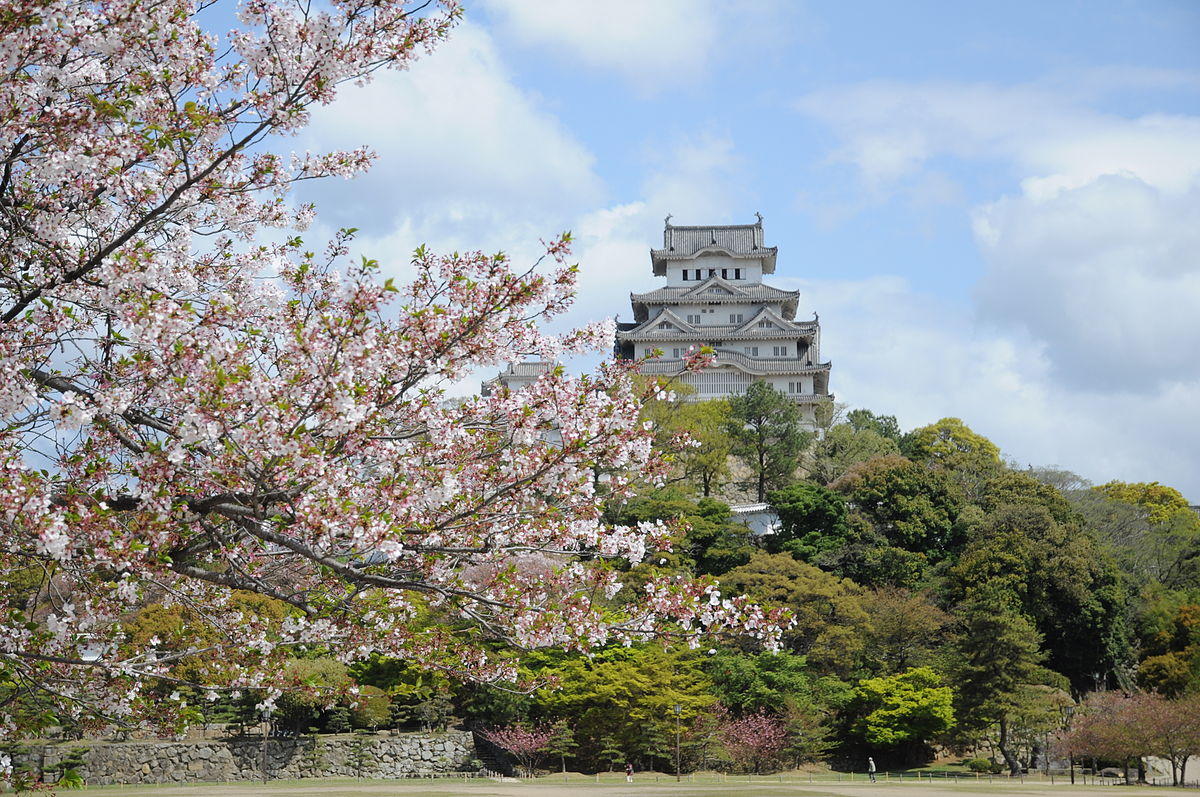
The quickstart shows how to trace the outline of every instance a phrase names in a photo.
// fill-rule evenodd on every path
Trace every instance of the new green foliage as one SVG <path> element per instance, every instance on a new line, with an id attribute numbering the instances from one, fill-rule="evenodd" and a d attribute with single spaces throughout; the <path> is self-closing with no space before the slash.
<path id="1" fill-rule="evenodd" d="M 954 727 L 953 691 L 938 673 L 927 667 L 918 667 L 894 675 L 861 680 L 854 689 L 851 710 L 857 717 L 852 728 L 867 744 L 877 747 L 895 747 L 903 744 L 928 742 Z"/>

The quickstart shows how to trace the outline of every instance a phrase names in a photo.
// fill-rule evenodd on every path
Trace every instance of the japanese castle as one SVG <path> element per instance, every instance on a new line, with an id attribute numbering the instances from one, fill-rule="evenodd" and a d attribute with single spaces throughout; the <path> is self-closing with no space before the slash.
<path id="1" fill-rule="evenodd" d="M 763 276 L 775 273 L 777 248 L 764 246 L 762 216 L 753 225 L 677 226 L 666 220 L 662 248 L 650 251 L 653 275 L 666 278 L 665 285 L 649 292 L 631 294 L 634 322 L 618 324 L 617 353 L 621 358 L 638 359 L 658 349 L 663 355 L 642 365 L 642 373 L 675 376 L 696 389 L 691 399 L 706 400 L 742 393 L 754 381 L 765 381 L 800 404 L 804 420 L 814 424 L 816 407 L 833 399 L 829 392 L 830 362 L 820 362 L 820 327 L 815 313 L 812 321 L 795 321 L 799 292 L 779 289 L 763 283 Z M 690 350 L 706 346 L 716 351 L 713 364 L 697 373 L 685 371 L 684 360 Z"/>

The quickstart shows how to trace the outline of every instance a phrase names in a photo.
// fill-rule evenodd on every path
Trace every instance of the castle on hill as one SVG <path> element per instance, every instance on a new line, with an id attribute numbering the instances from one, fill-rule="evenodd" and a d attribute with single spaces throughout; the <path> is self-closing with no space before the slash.
<path id="1" fill-rule="evenodd" d="M 677 226 L 666 219 L 662 249 L 650 249 L 653 276 L 664 277 L 667 283 L 651 292 L 630 294 L 634 321 L 618 324 L 616 354 L 623 359 L 640 359 L 658 350 L 662 355 L 642 364 L 642 373 L 672 376 L 694 388 L 689 400 L 709 400 L 743 393 L 754 381 L 765 381 L 797 403 L 807 424 L 816 424 L 816 407 L 833 401 L 829 389 L 831 363 L 820 361 L 820 325 L 815 313 L 812 321 L 795 321 L 800 293 L 765 285 L 763 277 L 776 272 L 777 247 L 765 247 L 761 214 L 753 225 Z M 519 389 L 553 367 L 549 362 L 516 362 L 482 386 L 485 394 L 501 388 Z M 716 353 L 712 365 L 697 373 L 687 371 L 684 362 L 689 352 L 707 346 Z"/>
<path id="2" fill-rule="evenodd" d="M 831 363 L 820 361 L 820 325 L 815 313 L 812 321 L 795 321 L 800 293 L 765 285 L 762 277 L 775 273 L 778 248 L 765 246 L 761 214 L 753 225 L 677 226 L 666 220 L 662 248 L 650 250 L 653 276 L 665 277 L 666 285 L 645 293 L 631 293 L 634 322 L 618 323 L 617 356 L 637 360 L 658 349 L 663 355 L 643 364 L 642 373 L 674 376 L 694 388 L 693 400 L 706 400 L 740 394 L 754 381 L 765 381 L 800 405 L 805 421 L 815 423 L 816 406 L 832 401 L 829 386 Z M 697 373 L 685 371 L 684 360 L 690 350 L 708 346 L 716 353 L 712 365 Z"/>

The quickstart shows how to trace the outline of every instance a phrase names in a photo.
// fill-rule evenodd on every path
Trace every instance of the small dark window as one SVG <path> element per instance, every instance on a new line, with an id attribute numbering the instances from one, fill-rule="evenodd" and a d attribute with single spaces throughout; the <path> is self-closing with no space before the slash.
<path id="1" fill-rule="evenodd" d="M 735 272 L 735 279 L 740 280 L 742 277 L 742 269 L 736 267 Z"/>
<path id="2" fill-rule="evenodd" d="M 723 279 L 728 279 L 728 270 L 723 268 L 722 270 L 721 268 L 721 275 Z"/>

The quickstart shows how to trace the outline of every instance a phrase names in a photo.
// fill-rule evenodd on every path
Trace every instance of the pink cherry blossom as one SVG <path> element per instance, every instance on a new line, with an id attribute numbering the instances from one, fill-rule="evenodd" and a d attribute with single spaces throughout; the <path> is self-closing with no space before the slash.
<path id="1" fill-rule="evenodd" d="M 314 646 L 347 662 L 376 652 L 475 679 L 513 679 L 513 660 L 489 654 L 494 642 L 585 649 L 614 640 L 731 629 L 773 639 L 780 617 L 716 595 L 712 583 L 672 579 L 650 583 L 641 602 L 619 610 L 607 603 L 619 586 L 611 559 L 637 560 L 666 543 L 667 529 L 606 525 L 599 507 L 664 472 L 639 417 L 640 403 L 660 386 L 639 386 L 631 364 L 610 362 L 584 377 L 553 371 L 521 391 L 448 402 L 445 387 L 485 366 L 612 347 L 611 320 L 553 337 L 537 325 L 571 305 L 576 279 L 566 236 L 547 243 L 542 263 L 518 267 L 503 255 L 415 253 L 406 286 L 381 279 L 378 263 L 348 260 L 350 232 L 313 251 L 298 237 L 315 211 L 289 202 L 287 190 L 299 180 L 358 174 L 372 162 L 370 151 L 289 154 L 271 149 L 307 124 L 310 109 L 382 68 L 403 68 L 449 34 L 460 13 L 453 1 L 429 7 L 396 0 L 343 0 L 318 6 L 254 0 L 238 5 L 239 28 L 219 37 L 200 23 L 210 4 L 184 0 L 0 0 L 0 577 L 23 585 L 0 614 L 0 678 L 20 692 L 0 707 L 0 732 L 20 730 L 47 709 L 92 725 L 184 722 L 183 702 L 157 699 L 147 686 L 171 684 L 181 660 L 204 660 L 205 688 L 265 690 L 264 709 L 279 695 L 283 659 Z M 132 611 L 148 602 L 179 609 L 203 635 L 138 643 L 128 631 Z M 274 617 L 246 596 L 269 598 L 287 614 Z"/>

